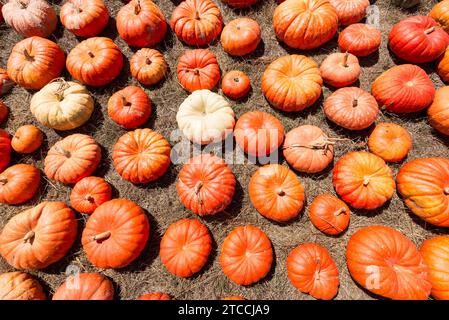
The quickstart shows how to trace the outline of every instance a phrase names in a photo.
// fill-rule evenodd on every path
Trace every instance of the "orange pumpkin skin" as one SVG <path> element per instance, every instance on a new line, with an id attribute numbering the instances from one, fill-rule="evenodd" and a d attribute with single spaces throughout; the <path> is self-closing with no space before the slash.
<path id="1" fill-rule="evenodd" d="M 9 135 L 5 130 L 1 129 L 0 130 L 0 172 L 1 172 L 6 168 L 10 161 L 12 148 L 11 145 L 11 141 Z"/>
<path id="2" fill-rule="evenodd" d="M 36 127 L 32 125 L 25 125 L 18 128 L 15 133 L 11 141 L 11 145 L 13 149 L 17 152 L 26 154 L 31 153 L 39 149 L 42 144 L 43 140 L 43 132 Z"/>
<path id="3" fill-rule="evenodd" d="M 50 149 L 44 161 L 44 171 L 48 178 L 64 184 L 74 184 L 83 178 L 89 176 L 95 171 L 101 160 L 101 150 L 98 144 L 92 137 L 82 134 L 73 134 L 59 141 L 53 146 Z"/>
<path id="4" fill-rule="evenodd" d="M 0 253 L 7 262 L 16 269 L 42 269 L 58 261 L 64 257 L 76 239 L 77 231 L 77 222 L 73 211 L 62 202 L 43 202 L 38 205 L 22 212 L 12 217 L 4 227 L 0 235 Z"/>
<path id="5" fill-rule="evenodd" d="M 282 41 L 292 48 L 305 50 L 309 49 L 313 49 L 318 47 L 332 39 L 336 32 L 338 27 L 338 17 L 335 9 L 328 0 L 288 0 L 278 5 L 274 12 L 273 19 L 273 25 L 277 38 Z"/>
<path id="6" fill-rule="evenodd" d="M 9 110 L 5 104 L 1 101 L 0 102 L 0 124 L 1 124 L 7 120 L 9 114 Z M 1 88 L 0 90 L 1 92 Z"/>
<path id="7" fill-rule="evenodd" d="M 146 123 L 151 115 L 152 111 L 151 101 L 146 93 L 140 88 L 136 86 L 128 86 L 112 95 L 108 102 L 108 113 L 109 117 L 124 128 L 131 129 L 138 127 Z"/>
<path id="8" fill-rule="evenodd" d="M 285 222 L 297 217 L 303 207 L 305 196 L 304 188 L 300 181 L 294 173 L 286 167 L 278 164 L 272 164 L 259 168 L 251 178 L 248 188 L 251 202 L 258 212 L 267 218 L 279 222 Z"/>
<path id="9" fill-rule="evenodd" d="M 444 0 L 436 4 L 432 9 L 429 14 L 429 16 L 433 19 L 448 33 L 449 33 L 449 2 Z"/>
<path id="10" fill-rule="evenodd" d="M 320 72 L 324 82 L 334 87 L 338 88 L 347 86 L 352 84 L 357 81 L 359 77 L 361 72 L 361 68 L 358 60 L 356 56 L 346 52 L 347 53 L 334 53 L 329 55 L 322 63 L 320 67 Z"/>
<path id="11" fill-rule="evenodd" d="M 239 296 L 226 296 L 225 298 L 224 296 L 222 300 L 247 300 L 243 297 Z"/>
<path id="12" fill-rule="evenodd" d="M 333 143 L 321 129 L 315 126 L 309 125 L 302 125 L 288 132 L 285 139 L 283 149 L 284 156 L 289 164 L 297 171 L 309 173 L 317 173 L 322 171 L 333 161 L 334 153 Z"/>
<path id="13" fill-rule="evenodd" d="M 347 203 L 354 208 L 371 210 L 380 207 L 393 196 L 395 189 L 395 183 L 393 179 L 391 169 L 385 164 L 384 160 L 377 156 L 368 152 L 359 151 L 361 152 L 352 152 L 348 153 L 339 159 L 333 170 L 333 185 L 338 195 Z"/>
<path id="14" fill-rule="evenodd" d="M 426 108 L 432 103 L 435 93 L 435 88 L 433 83 L 423 69 L 415 65 L 407 64 L 395 66 L 386 71 L 375 80 L 372 85 L 372 94 L 381 106 L 385 106 L 388 111 L 396 113 L 403 113 L 416 112 Z"/>
<path id="15" fill-rule="evenodd" d="M 0 274 L 0 300 L 46 300 L 46 296 L 41 285 L 38 280 L 26 273 L 22 272 L 10 272 L 6 273 Z"/>
<path id="16" fill-rule="evenodd" d="M 223 159 L 213 155 L 203 154 L 192 158 L 184 165 L 179 173 L 179 180 L 177 184 L 177 189 L 180 200 L 188 209 L 201 216 L 208 215 L 213 215 L 224 210 L 231 202 L 234 194 L 236 181 L 232 172 Z"/>
<path id="17" fill-rule="evenodd" d="M 172 29 L 180 40 L 191 46 L 203 46 L 210 43 L 221 34 L 223 22 L 220 10 L 215 3 L 209 0 L 187 0 L 180 3 L 173 12 L 170 23 Z"/>
<path id="18" fill-rule="evenodd" d="M 277 59 L 268 66 L 262 77 L 262 90 L 265 96 L 272 106 L 280 110 L 289 112 L 300 111 L 312 105 L 317 101 L 321 94 L 321 90 L 323 82 L 318 66 L 314 60 L 305 56 L 299 55 L 289 55 Z"/>
<path id="19" fill-rule="evenodd" d="M 171 148 L 169 142 L 160 134 L 149 129 L 136 129 L 135 131 L 129 132 L 120 137 L 116 143 L 113 150 L 112 157 L 117 173 L 124 179 L 133 183 L 138 184 L 147 183 L 156 180 L 164 174 L 170 165 L 170 156 Z"/>
<path id="20" fill-rule="evenodd" d="M 28 89 L 39 90 L 52 80 L 59 77 L 64 67 L 65 59 L 64 53 L 56 43 L 46 39 L 38 37 L 30 37 L 18 42 L 13 48 L 7 62 L 7 72 L 9 77 L 20 86 Z"/>
<path id="21" fill-rule="evenodd" d="M 411 149 L 413 143 L 412 138 L 408 131 L 399 125 L 392 123 L 378 123 L 369 137 L 368 142 L 369 151 L 371 152 L 388 162 L 398 162 L 403 160 Z"/>
<path id="22" fill-rule="evenodd" d="M 293 285 L 302 292 L 307 293 L 317 299 L 329 300 L 335 297 L 338 291 L 339 283 L 339 271 L 334 261 L 325 248 L 318 244 L 312 243 L 305 243 L 292 250 L 286 260 L 288 276 Z"/>
<path id="23" fill-rule="evenodd" d="M 439 60 L 437 64 L 437 72 L 440 77 L 443 81 L 448 82 L 449 80 L 449 50 L 447 47 L 446 50 L 444 54 Z"/>
<path id="24" fill-rule="evenodd" d="M 7 70 L 0 68 L 0 97 L 8 92 L 9 92 L 14 85 L 14 83 L 10 78 L 7 73 Z M 0 115 L 0 123 L 3 122 L 1 121 L 2 117 Z M 3 113 L 1 112 L 0 112 L 1 115 Z M 1 12 L 1 8 L 0 10 Z"/>
<path id="25" fill-rule="evenodd" d="M 415 245 L 406 237 L 401 233 L 389 227 L 383 226 L 368 226 L 360 229 L 353 234 L 348 242 L 346 253 L 347 262 L 347 266 L 352 277 L 358 284 L 375 294 L 388 298 L 398 300 L 427 300 L 431 290 L 431 286 L 428 275 L 428 269 L 424 262 L 422 257 Z"/>
<path id="26" fill-rule="evenodd" d="M 224 274 L 235 283 L 239 285 L 250 285 L 256 283 L 267 275 L 271 268 L 273 257 L 273 252 L 270 240 L 265 233 L 256 227 L 249 225 L 238 227 L 231 231 L 225 239 L 222 245 L 220 257 L 220 263 Z"/>
<path id="27" fill-rule="evenodd" d="M 82 37 L 93 37 L 100 33 L 106 26 L 109 20 L 109 13 L 107 7 L 102 0 L 69 0 L 61 7 L 60 16 L 62 25 L 68 30 L 77 36 Z"/>
<path id="28" fill-rule="evenodd" d="M 67 56 L 66 67 L 70 74 L 76 79 L 82 83 L 92 86 L 103 86 L 111 82 L 120 74 L 123 64 L 123 56 L 119 48 L 111 39 L 104 37 L 94 37 L 83 41 L 70 51 L 69 55 Z"/>
<path id="29" fill-rule="evenodd" d="M 160 248 L 160 257 L 162 262 L 170 273 L 179 277 L 189 277 L 201 270 L 207 261 L 212 248 L 212 238 L 207 227 L 198 220 L 188 219 L 182 219 L 172 224 L 166 231 L 161 241 Z"/>
<path id="30" fill-rule="evenodd" d="M 361 23 L 357 23 L 349 26 L 343 30 L 340 34 L 338 38 L 338 42 L 339 46 L 343 52 L 347 52 L 351 53 L 356 56 L 361 57 L 368 56 L 378 50 L 380 46 L 381 42 L 381 32 L 377 29 L 370 25 Z"/>
<path id="31" fill-rule="evenodd" d="M 166 61 L 163 55 L 158 51 L 154 49 L 146 48 L 142 48 L 135 53 L 130 60 L 130 69 L 132 76 L 142 83 L 150 86 L 154 85 L 162 80 L 167 74 L 168 70 L 168 66 Z"/>
<path id="32" fill-rule="evenodd" d="M 433 102 L 429 108 L 427 112 L 429 121 L 432 127 L 438 131 L 446 135 L 449 135 L 449 108 L 447 102 L 449 98 L 449 87 L 447 86 L 441 88 L 437 90 Z"/>
<path id="33" fill-rule="evenodd" d="M 321 194 L 315 198 L 309 208 L 309 217 L 312 223 L 317 229 L 326 234 L 335 236 L 344 232 L 348 227 L 350 219 L 350 209 L 345 203 L 336 197 L 330 194 Z"/>
<path id="34" fill-rule="evenodd" d="M 125 40 L 129 46 L 138 47 L 146 47 L 155 45 L 164 39 L 167 29 L 167 25 L 163 13 L 157 5 L 150 0 L 132 0 L 122 7 L 118 13 L 116 18 L 118 34 Z"/>
<path id="35" fill-rule="evenodd" d="M 433 158 L 421 158 L 413 160 L 405 164 L 399 171 L 396 179 L 397 183 L 398 191 L 401 195 L 405 203 L 413 213 L 427 222 L 440 227 L 449 227 L 449 159 L 435 157 Z"/>
<path id="36" fill-rule="evenodd" d="M 423 242 L 420 251 L 425 263 L 429 269 L 429 280 L 432 286 L 431 294 L 435 299 L 442 300 L 449 300 L 449 284 L 448 280 L 449 266 L 449 236 L 442 235 L 444 236 L 436 236 Z"/>
<path id="37" fill-rule="evenodd" d="M 34 166 L 27 164 L 17 164 L 8 168 L 0 174 L 0 203 L 9 204 L 17 204 L 25 202 L 32 198 L 35 195 L 39 188 L 41 179 L 39 170 Z"/>
<path id="38" fill-rule="evenodd" d="M 233 56 L 243 56 L 251 53 L 256 50 L 261 40 L 261 29 L 257 21 L 246 17 L 242 17 L 231 21 L 225 26 L 221 35 L 221 43 L 225 52 Z"/>
<path id="39" fill-rule="evenodd" d="M 267 156 L 276 151 L 281 145 L 284 139 L 284 128 L 281 122 L 274 116 L 268 113 L 257 111 L 252 111 L 244 114 L 239 118 L 234 129 L 234 134 L 236 142 L 244 151 L 246 153 L 255 157 L 262 157 Z"/>
<path id="40" fill-rule="evenodd" d="M 112 190 L 110 185 L 102 178 L 98 177 L 90 176 L 82 179 L 76 183 L 70 194 L 70 202 L 72 207 L 78 212 L 86 214 L 90 214 L 94 212 L 96 208 L 105 202 L 110 200 L 112 196 Z"/>
<path id="41" fill-rule="evenodd" d="M 223 0 L 221 1 L 232 7 L 237 8 L 246 8 L 251 6 L 258 2 L 260 0 Z"/>
<path id="42" fill-rule="evenodd" d="M 173 300 L 171 296 L 170 295 L 166 293 L 157 292 L 155 293 L 148 293 L 140 296 L 135 300 Z"/>
<path id="43" fill-rule="evenodd" d="M 366 15 L 366 10 L 370 4 L 370 0 L 328 0 L 335 8 L 338 16 L 338 20 L 340 25 L 351 25 L 356 23 L 363 19 Z"/>
<path id="44" fill-rule="evenodd" d="M 113 300 L 114 294 L 114 288 L 112 282 L 106 277 L 99 273 L 81 273 L 71 277 L 62 284 L 55 292 L 51 300 Z"/>
<path id="45" fill-rule="evenodd" d="M 251 88 L 251 84 L 249 78 L 244 72 L 236 70 L 232 70 L 225 75 L 222 80 L 221 87 L 224 94 L 230 98 L 236 100 L 245 97 L 249 92 Z"/>
<path id="46" fill-rule="evenodd" d="M 113 199 L 102 204 L 97 208 L 89 218 L 82 235 L 82 245 L 90 262 L 95 266 L 99 268 L 121 268 L 127 266 L 138 257 L 144 248 L 149 237 L 150 224 L 147 217 L 142 208 L 130 200 L 124 199 Z"/>
<path id="47" fill-rule="evenodd" d="M 367 128 L 372 125 L 375 121 L 379 112 L 378 104 L 373 96 L 367 92 L 357 87 L 349 87 L 347 88 L 341 88 L 328 97 L 324 103 L 324 112 L 327 118 L 338 125 L 349 130 L 362 130 Z"/>
<path id="48" fill-rule="evenodd" d="M 180 58 L 177 67 L 178 82 L 189 92 L 202 89 L 213 89 L 217 84 L 220 78 L 220 71 L 216 57 L 213 52 L 208 49 L 195 49 L 191 50 L 187 50 Z"/>

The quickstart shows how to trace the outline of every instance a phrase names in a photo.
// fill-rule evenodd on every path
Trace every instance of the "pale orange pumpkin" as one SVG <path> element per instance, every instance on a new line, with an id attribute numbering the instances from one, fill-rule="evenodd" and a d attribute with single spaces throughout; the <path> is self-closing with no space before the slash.
<path id="1" fill-rule="evenodd" d="M 410 133 L 402 127 L 393 123 L 378 123 L 370 135 L 368 141 L 368 146 L 370 151 L 388 162 L 399 162 L 405 158 L 412 147 L 413 142 Z"/>
<path id="2" fill-rule="evenodd" d="M 343 87 L 352 84 L 357 81 L 361 73 L 361 69 L 358 58 L 356 56 L 347 52 L 345 53 L 334 53 L 329 55 L 322 63 L 320 67 L 320 72 L 324 82 L 334 87 Z"/>

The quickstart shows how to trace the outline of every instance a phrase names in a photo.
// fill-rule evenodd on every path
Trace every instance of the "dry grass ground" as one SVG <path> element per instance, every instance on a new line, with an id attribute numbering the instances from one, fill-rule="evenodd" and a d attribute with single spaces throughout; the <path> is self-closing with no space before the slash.
<path id="1" fill-rule="evenodd" d="M 121 270 L 107 270 L 101 271 L 114 281 L 119 299 L 131 299 L 146 292 L 159 291 L 168 292 L 178 299 L 215 299 L 227 295 L 241 295 L 249 299 L 311 299 L 291 286 L 287 276 L 285 261 L 290 250 L 303 242 L 317 242 L 328 248 L 340 271 L 341 285 L 337 299 L 365 299 L 371 296 L 357 286 L 348 273 L 345 262 L 345 249 L 349 236 L 360 227 L 377 224 L 391 226 L 406 234 L 418 245 L 432 235 L 447 232 L 424 223 L 411 215 L 397 195 L 382 209 L 369 212 L 353 211 L 349 231 L 339 237 L 327 237 L 315 229 L 308 218 L 306 208 L 298 220 L 284 225 L 275 224 L 260 216 L 251 205 L 247 191 L 248 180 L 257 168 L 255 164 L 235 165 L 231 167 L 239 183 L 233 202 L 225 213 L 203 220 L 212 232 L 215 247 L 208 264 L 199 274 L 189 279 L 180 279 L 169 274 L 160 262 L 158 249 L 161 236 L 170 224 L 182 218 L 197 218 L 178 201 L 175 185 L 180 165 L 172 165 L 167 173 L 157 182 L 142 186 L 137 186 L 122 180 L 111 164 L 112 145 L 125 132 L 108 118 L 106 110 L 107 102 L 112 93 L 130 84 L 139 85 L 130 75 L 128 62 L 117 80 L 109 85 L 98 89 L 90 88 L 96 102 L 96 110 L 89 122 L 75 131 L 92 135 L 103 147 L 103 161 L 95 174 L 103 177 L 114 186 L 114 196 L 128 198 L 136 202 L 146 210 L 151 222 L 151 238 L 142 256 L 128 267 Z M 254 88 L 248 99 L 232 104 L 237 117 L 250 110 L 261 110 L 269 112 L 281 119 L 287 131 L 299 125 L 313 124 L 322 128 L 332 137 L 350 138 L 352 142 L 339 144 L 336 148 L 335 160 L 352 149 L 368 149 L 365 144 L 369 130 L 353 133 L 341 129 L 326 120 L 322 110 L 322 100 L 306 111 L 292 114 L 280 113 L 269 106 L 260 89 L 261 76 L 268 63 L 288 53 L 302 53 L 321 62 L 328 53 L 339 51 L 335 39 L 318 50 L 303 52 L 288 49 L 276 40 L 271 23 L 276 4 L 274 0 L 261 0 L 259 5 L 244 11 L 235 11 L 216 0 L 223 13 L 225 23 L 237 17 L 248 16 L 258 21 L 262 26 L 263 42 L 255 54 L 245 59 L 229 57 L 217 41 L 210 46 L 216 54 L 223 73 L 233 69 L 244 70 L 250 77 Z M 275 262 L 269 275 L 261 282 L 249 287 L 240 287 L 230 282 L 221 271 L 218 256 L 220 244 L 234 227 L 252 223 L 265 231 L 271 240 L 275 251 Z M 178 85 L 175 73 L 178 58 L 186 48 L 170 31 L 164 42 L 157 47 L 165 56 L 171 68 L 170 76 L 156 88 L 144 88 L 154 103 L 154 113 L 147 126 L 168 137 L 177 126 L 175 118 L 178 106 L 188 94 Z M 380 53 L 361 59 L 363 68 L 359 86 L 367 91 L 376 77 L 396 63 L 387 49 L 387 37 L 392 25 L 408 15 L 427 14 L 437 0 L 427 1 L 413 11 L 402 11 L 392 6 L 389 0 L 371 1 L 380 8 L 380 20 L 383 37 Z M 2 127 L 12 134 L 20 125 L 32 123 L 40 127 L 46 134 L 45 145 L 37 152 L 29 156 L 14 156 L 13 163 L 32 163 L 43 169 L 43 160 L 51 144 L 74 132 L 59 132 L 43 127 L 35 121 L 29 110 L 29 103 L 32 93 L 16 86 L 4 99 L 11 112 L 9 119 Z M 384 113 L 379 116 L 378 121 L 393 121 L 406 127 L 413 134 L 414 146 L 407 160 L 427 156 L 449 156 L 448 140 L 434 131 L 428 124 L 425 113 L 402 117 Z M 65 259 L 42 271 L 31 271 L 43 283 L 50 295 L 64 280 L 66 267 L 73 263 L 85 271 L 98 271 L 88 262 L 78 241 Z M 14 215 L 44 200 L 59 200 L 68 202 L 70 187 L 44 180 L 38 196 L 22 206 L 0 206 L 0 228 Z M 334 192 L 331 181 L 331 170 L 318 175 L 298 175 L 305 186 L 308 205 L 319 193 Z M 5 67 L 11 48 L 21 38 L 3 24 L 0 28 L 0 67 Z M 53 39 L 68 53 L 80 40 L 60 26 Z M 112 38 L 122 49 L 128 60 L 134 52 L 117 35 L 114 18 L 110 19 L 108 28 L 101 34 Z M 173 0 L 156 0 L 168 20 L 177 3 Z M 115 17 L 123 3 L 118 0 L 106 0 L 111 16 Z M 434 71 L 434 64 L 424 66 L 437 86 L 443 85 Z M 14 270 L 0 258 L 0 273 Z M 87 217 L 78 216 L 81 231 Z M 323 88 L 323 99 L 331 93 L 330 88 Z M 391 166 L 395 174 L 401 164 Z M 59 10 L 59 0 L 52 3 Z"/>

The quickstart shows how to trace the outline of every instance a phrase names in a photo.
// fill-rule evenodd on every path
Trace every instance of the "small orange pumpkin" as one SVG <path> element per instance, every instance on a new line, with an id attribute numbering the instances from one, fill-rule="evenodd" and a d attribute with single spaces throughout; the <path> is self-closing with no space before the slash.
<path id="1" fill-rule="evenodd" d="M 242 17 L 231 21 L 225 26 L 221 35 L 221 43 L 225 52 L 233 56 L 243 56 L 251 53 L 256 50 L 261 40 L 261 29 L 257 21 L 246 17 Z"/>
<path id="2" fill-rule="evenodd" d="M 112 190 L 110 185 L 102 178 L 98 177 L 90 176 L 82 179 L 76 183 L 70 194 L 70 202 L 72 207 L 78 212 L 86 214 L 90 214 L 94 212 L 96 208 L 105 202 L 110 200 L 112 196 Z"/>
<path id="3" fill-rule="evenodd" d="M 233 70 L 226 73 L 222 80 L 221 87 L 223 93 L 230 98 L 236 100 L 244 97 L 248 94 L 251 89 L 251 85 L 249 77 L 245 73 L 237 70 Z"/>
<path id="4" fill-rule="evenodd" d="M 412 147 L 413 142 L 410 133 L 402 127 L 393 123 L 378 123 L 370 135 L 368 141 L 368 146 L 370 151 L 388 162 L 399 162 L 405 158 Z"/>
<path id="5" fill-rule="evenodd" d="M 449 86 L 445 86 L 437 90 L 433 102 L 427 111 L 429 121 L 432 127 L 438 131 L 446 135 L 449 135 L 449 107 L 448 103 L 449 99 Z"/>
<path id="6" fill-rule="evenodd" d="M 343 30 L 340 34 L 338 38 L 338 44 L 342 51 L 347 52 L 359 57 L 364 57 L 369 55 L 375 52 L 379 47 L 381 43 L 381 32 L 377 29 L 370 25 L 361 23 L 357 23 L 349 26 Z"/>
<path id="7" fill-rule="evenodd" d="M 370 0 L 328 0 L 335 8 L 338 16 L 338 20 L 340 25 L 351 25 L 356 23 L 362 20 L 366 15 L 366 11 L 370 4 Z"/>
<path id="8" fill-rule="evenodd" d="M 330 194 L 321 194 L 315 198 L 309 208 L 309 217 L 313 225 L 322 232 L 328 235 L 338 235 L 344 232 L 348 228 L 350 217 L 350 209 L 345 203 L 336 197 Z"/>
<path id="9" fill-rule="evenodd" d="M 98 273 L 81 273 L 67 279 L 55 292 L 51 300 L 113 300 L 114 294 L 114 287 L 111 281 L 106 277 Z"/>
<path id="10" fill-rule="evenodd" d="M 108 9 L 103 0 L 69 0 L 61 7 L 60 14 L 61 23 L 67 30 L 80 37 L 93 37 L 100 33 L 106 26 L 109 20 L 109 14 Z"/>
<path id="11" fill-rule="evenodd" d="M 22 272 L 9 272 L 7 273 L 0 274 L 0 300 L 46 300 L 46 296 L 43 289 L 38 280 L 26 273 Z"/>
<path id="12" fill-rule="evenodd" d="M 358 58 L 350 53 L 346 52 L 347 53 L 334 53 L 329 55 L 322 63 L 320 67 L 320 72 L 324 82 L 334 87 L 338 88 L 347 86 L 352 84 L 357 81 L 361 73 L 361 69 Z"/>
<path id="13" fill-rule="evenodd" d="M 161 81 L 167 74 L 168 70 L 168 66 L 166 61 L 163 55 L 158 51 L 154 49 L 146 48 L 142 48 L 133 55 L 130 60 L 130 69 L 132 76 L 142 83 L 149 86 L 154 85 Z"/>
<path id="14" fill-rule="evenodd" d="M 43 134 L 41 130 L 36 127 L 32 125 L 25 125 L 18 128 L 15 133 L 11 141 L 11 145 L 13 149 L 17 152 L 26 154 L 31 153 L 39 149 L 42 144 L 43 140 Z"/>
<path id="15" fill-rule="evenodd" d="M 155 292 L 157 293 L 148 293 L 140 296 L 135 300 L 173 300 L 171 296 L 169 294 L 160 292 Z"/>
<path id="16" fill-rule="evenodd" d="M 39 188 L 41 179 L 39 170 L 32 165 L 26 164 L 17 164 L 8 168 L 0 174 L 0 203 L 13 204 L 17 204 L 25 202 L 34 197 Z"/>
<path id="17" fill-rule="evenodd" d="M 136 86 L 129 86 L 114 93 L 110 98 L 108 102 L 108 114 L 110 118 L 118 124 L 128 129 L 132 129 L 140 126 L 146 123 L 151 115 L 152 111 L 151 101 L 146 93 L 140 88 Z"/>
<path id="18" fill-rule="evenodd" d="M 178 81 L 185 89 L 191 92 L 202 89 L 213 89 L 217 84 L 220 78 L 220 71 L 216 57 L 214 53 L 208 49 L 194 49 L 192 50 L 188 50 L 180 57 L 177 68 Z"/>

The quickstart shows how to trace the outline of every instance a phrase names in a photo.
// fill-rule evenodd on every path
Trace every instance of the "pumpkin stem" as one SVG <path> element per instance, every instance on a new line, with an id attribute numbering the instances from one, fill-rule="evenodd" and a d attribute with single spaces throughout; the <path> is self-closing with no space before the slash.
<path id="1" fill-rule="evenodd" d="M 341 207 L 341 208 L 334 212 L 334 216 L 339 216 L 340 214 L 344 214 L 346 213 L 346 209 L 345 207 Z"/>
<path id="2" fill-rule="evenodd" d="M 153 62 L 151 60 L 150 57 L 147 57 L 145 61 L 146 64 L 149 65 Z"/>
<path id="3" fill-rule="evenodd" d="M 199 75 L 200 71 L 198 68 L 185 68 L 182 70 L 190 72 L 191 71 L 195 73 L 195 75 Z"/>
<path id="4" fill-rule="evenodd" d="M 371 177 L 369 176 L 365 176 L 363 180 L 363 186 L 367 186 L 369 184 Z"/>
<path id="5" fill-rule="evenodd" d="M 67 158 L 70 158 L 71 157 L 71 153 L 68 151 L 62 148 L 57 145 L 54 146 L 54 147 L 56 151 L 57 152 L 61 154 Z"/>
<path id="6" fill-rule="evenodd" d="M 343 59 L 343 66 L 346 68 L 350 66 L 348 64 L 349 52 L 346 52 Z"/>
<path id="7" fill-rule="evenodd" d="M 235 81 L 233 82 L 239 83 L 240 81 L 241 80 L 237 77 L 236 76 L 233 80 Z"/>
<path id="8" fill-rule="evenodd" d="M 9 182 L 8 181 L 7 178 L 2 177 L 1 179 L 0 177 L 0 184 L 5 185 Z"/>
<path id="9" fill-rule="evenodd" d="M 94 203 L 95 199 L 90 195 L 86 195 L 85 200 L 91 203 Z"/>
<path id="10" fill-rule="evenodd" d="M 358 105 L 358 100 L 356 99 L 354 99 L 352 104 L 353 108 L 356 108 Z"/>
<path id="11" fill-rule="evenodd" d="M 195 18 L 196 20 L 200 20 L 201 19 L 199 14 L 198 10 L 195 10 Z"/>
<path id="12" fill-rule="evenodd" d="M 99 241 L 106 240 L 111 236 L 111 232 L 110 231 L 106 231 L 106 232 L 101 233 L 94 236 L 92 236 L 92 241 Z"/>
<path id="13" fill-rule="evenodd" d="M 32 230 L 31 230 L 27 233 L 26 233 L 23 239 L 24 243 L 29 242 L 31 243 L 32 239 L 33 240 L 35 236 L 35 232 Z"/>
<path id="14" fill-rule="evenodd" d="M 88 52 L 88 56 L 89 54 L 90 58 L 94 58 L 95 56 L 93 52 L 89 51 Z"/>
<path id="15" fill-rule="evenodd" d="M 276 192 L 279 196 L 284 196 L 285 194 L 285 192 L 281 189 L 283 188 L 278 188 L 277 187 Z"/>
<path id="16" fill-rule="evenodd" d="M 427 35 L 435 31 L 435 26 L 430 28 L 429 28 L 424 31 L 425 34 Z"/>
<path id="17" fill-rule="evenodd" d="M 315 280 L 318 280 L 319 282 L 320 278 L 321 266 L 321 261 L 319 257 L 316 259 L 317 267 L 317 268 L 315 272 Z"/>
<path id="18" fill-rule="evenodd" d="M 443 190 L 443 191 L 445 195 L 449 195 L 449 187 L 445 187 Z"/>
<path id="19" fill-rule="evenodd" d="M 23 53 L 26 59 L 31 62 L 34 61 L 34 57 L 30 55 L 30 53 L 26 50 L 28 49 L 24 49 Z"/>
<path id="20" fill-rule="evenodd" d="M 27 8 L 27 4 L 24 2 L 19 0 L 18 2 L 21 6 L 21 9 L 23 9 Z"/>
<path id="21" fill-rule="evenodd" d="M 123 106 L 127 106 L 127 107 L 131 106 L 131 103 L 127 100 L 125 96 L 121 96 Z"/>
<path id="22" fill-rule="evenodd" d="M 203 203 L 201 196 L 200 191 L 203 186 L 203 182 L 202 181 L 198 181 L 195 186 L 194 189 L 195 195 L 197 195 L 198 201 L 198 202 L 201 206 Z"/>
<path id="23" fill-rule="evenodd" d="M 139 14 L 141 10 L 140 1 L 141 0 L 137 0 L 137 3 L 135 7 L 134 8 L 134 14 L 137 15 Z"/>
<path id="24" fill-rule="evenodd" d="M 318 140 L 312 142 L 307 145 L 296 144 L 292 144 L 287 146 L 284 146 L 283 149 L 298 148 L 320 149 L 322 149 L 327 150 L 330 145 L 334 145 L 339 141 L 350 141 L 350 139 L 344 138 L 327 138 L 326 136 L 326 138 Z"/>

